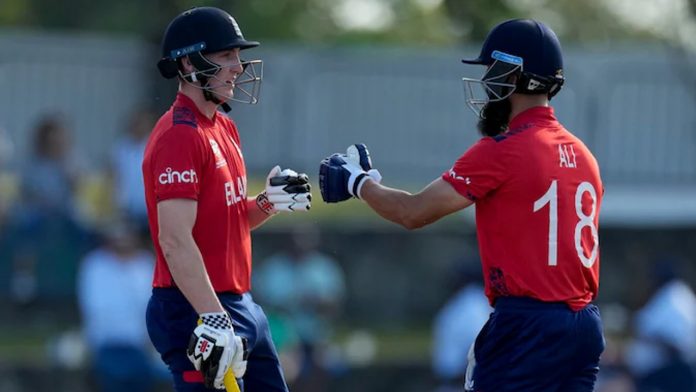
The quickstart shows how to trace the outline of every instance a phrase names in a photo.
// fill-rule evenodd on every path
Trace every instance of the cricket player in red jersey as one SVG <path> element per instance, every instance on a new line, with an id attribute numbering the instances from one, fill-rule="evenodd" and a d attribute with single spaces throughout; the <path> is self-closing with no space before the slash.
<path id="1" fill-rule="evenodd" d="M 247 197 L 247 176 L 236 124 L 217 108 L 228 110 L 228 100 L 256 103 L 261 73 L 261 60 L 241 61 L 239 51 L 257 46 L 258 42 L 245 40 L 235 20 L 225 11 L 210 6 L 190 9 L 176 17 L 166 29 L 162 46 L 163 54 L 158 66 L 164 78 L 178 78 L 179 91 L 173 105 L 158 121 L 148 142 L 142 164 L 150 228 L 157 256 L 152 294 L 147 313 L 148 332 L 155 346 L 172 373 L 176 391 L 201 391 L 224 388 L 230 381 L 229 370 L 233 371 L 240 387 L 248 392 L 288 391 L 270 335 L 266 315 L 250 296 L 251 252 L 250 230 L 259 226 L 278 211 L 307 211 L 310 207 L 311 196 L 307 176 L 275 167 L 269 173 L 264 192 L 255 197 Z"/>
<path id="2" fill-rule="evenodd" d="M 487 66 L 483 79 L 464 79 L 468 104 L 480 115 L 479 130 L 484 136 L 466 151 L 442 176 L 416 194 L 380 185 L 381 176 L 373 167 L 367 150 L 363 144 L 350 146 L 346 154 L 335 154 L 323 160 L 320 169 L 321 196 L 328 202 L 338 202 L 353 196 L 363 200 L 382 217 L 410 229 L 419 228 L 475 203 L 477 232 L 484 273 L 486 294 L 495 309 L 470 350 L 466 389 L 475 392 L 535 391 L 552 392 L 593 391 L 604 341 L 598 309 L 591 303 L 598 293 L 599 251 L 598 225 L 603 189 L 597 162 L 586 145 L 559 123 L 549 102 L 564 84 L 561 44 L 552 30 L 542 23 L 532 20 L 510 20 L 496 26 L 489 34 L 478 58 L 463 62 Z M 485 93 L 483 98 L 475 97 L 473 85 L 480 85 Z"/>

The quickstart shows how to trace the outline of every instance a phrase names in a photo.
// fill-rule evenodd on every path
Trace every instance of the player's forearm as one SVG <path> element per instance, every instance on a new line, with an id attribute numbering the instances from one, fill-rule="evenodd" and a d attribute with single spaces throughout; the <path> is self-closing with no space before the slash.
<path id="1" fill-rule="evenodd" d="M 402 190 L 387 187 L 368 179 L 361 189 L 361 197 L 374 211 L 384 218 L 390 221 L 400 225 L 410 230 L 422 227 L 422 226 L 427 223 L 418 218 L 417 207 L 414 195 Z"/>
<path id="2" fill-rule="evenodd" d="M 255 197 L 253 198 L 247 198 L 247 211 L 250 229 L 253 230 L 260 226 L 268 220 L 272 216 L 260 209 L 258 205 Z"/>
<path id="3" fill-rule="evenodd" d="M 223 309 L 214 291 L 206 270 L 199 250 L 193 238 L 189 236 L 191 238 L 183 238 L 179 239 L 170 237 L 160 237 L 160 244 L 171 273 L 174 280 L 177 286 L 198 313 L 221 312 Z"/>

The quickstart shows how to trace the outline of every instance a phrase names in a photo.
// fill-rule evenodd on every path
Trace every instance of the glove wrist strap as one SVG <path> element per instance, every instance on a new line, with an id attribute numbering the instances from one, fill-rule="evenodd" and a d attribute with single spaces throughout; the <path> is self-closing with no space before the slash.
<path id="1" fill-rule="evenodd" d="M 361 199 L 360 195 L 360 191 L 365 180 L 369 177 L 367 173 L 363 172 L 358 175 L 352 185 L 353 185 L 352 188 L 351 192 L 356 198 Z"/>
<path id="2" fill-rule="evenodd" d="M 259 209 L 268 215 L 273 215 L 277 212 L 274 207 L 272 203 L 270 202 L 266 193 L 267 192 L 261 192 L 256 198 L 256 203 Z"/>
<path id="3" fill-rule="evenodd" d="M 362 199 L 361 192 L 363 186 L 368 178 L 372 179 L 375 183 L 380 183 L 382 178 L 381 173 L 375 169 L 371 169 L 367 172 L 365 172 L 358 176 L 355 182 L 354 186 L 354 194 L 358 199 Z"/>

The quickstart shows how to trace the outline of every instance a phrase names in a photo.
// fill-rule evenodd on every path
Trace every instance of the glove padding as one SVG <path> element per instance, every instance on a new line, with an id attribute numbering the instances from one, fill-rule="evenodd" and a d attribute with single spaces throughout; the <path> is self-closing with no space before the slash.
<path id="1" fill-rule="evenodd" d="M 328 203 L 334 203 L 346 200 L 352 197 L 361 198 L 360 192 L 366 180 L 370 178 L 378 183 L 380 182 L 382 177 L 378 170 L 373 169 L 369 152 L 364 144 L 354 144 L 347 148 L 346 154 L 340 154 L 336 153 L 322 160 L 320 166 L 319 182 L 321 194 L 324 201 Z"/>
<path id="2" fill-rule="evenodd" d="M 311 186 L 307 175 L 303 173 L 299 174 L 290 169 L 281 170 L 279 166 L 275 166 L 270 172 L 267 177 L 265 191 L 260 194 L 257 198 L 257 205 L 265 212 L 270 215 L 274 214 L 280 211 L 290 212 L 299 211 L 308 211 L 311 207 Z"/>
<path id="3" fill-rule="evenodd" d="M 246 340 L 234 334 L 230 318 L 226 313 L 209 313 L 201 314 L 200 324 L 193 331 L 187 350 L 187 356 L 197 370 L 201 371 L 206 388 L 225 389 L 224 376 L 230 367 L 234 373 L 236 378 L 242 378 L 245 372 L 247 364 L 246 357 L 247 357 Z"/>

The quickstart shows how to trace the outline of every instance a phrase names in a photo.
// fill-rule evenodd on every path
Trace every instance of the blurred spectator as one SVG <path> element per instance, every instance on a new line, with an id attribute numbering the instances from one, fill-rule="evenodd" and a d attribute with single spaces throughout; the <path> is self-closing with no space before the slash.
<path id="1" fill-rule="evenodd" d="M 84 259 L 78 276 L 78 300 L 82 314 L 85 337 L 92 357 L 94 375 L 101 391 L 106 392 L 143 392 L 151 389 L 154 379 L 154 364 L 151 353 L 148 349 L 151 345 L 147 333 L 144 317 L 151 290 L 152 273 L 154 260 L 150 253 L 141 249 L 136 234 L 131 226 L 120 223 L 110 227 L 106 232 L 104 245 L 88 254 Z"/>
<path id="2" fill-rule="evenodd" d="M 328 377 L 325 357 L 332 334 L 332 323 L 340 313 L 345 289 L 344 274 L 336 260 L 316 250 L 321 240 L 316 226 L 296 226 L 290 234 L 287 250 L 277 254 L 264 261 L 255 271 L 254 291 L 268 308 L 270 313 L 278 312 L 286 316 L 287 320 L 299 339 L 300 346 L 298 373 L 292 389 L 299 391 L 324 391 L 327 387 Z"/>
<path id="3" fill-rule="evenodd" d="M 492 311 L 484 292 L 481 269 L 478 260 L 465 260 L 457 262 L 457 268 L 453 275 L 455 279 L 455 292 L 438 313 L 434 321 L 432 363 L 433 370 L 438 383 L 438 392 L 462 391 L 464 389 L 465 373 L 467 367 L 469 350 Z"/>
<path id="4" fill-rule="evenodd" d="M 10 275 L 10 292 L 15 303 L 25 305 L 32 303 L 41 291 L 50 295 L 60 294 L 71 295 L 76 266 L 83 249 L 90 245 L 88 233 L 77 222 L 75 191 L 80 172 L 77 158 L 72 152 L 69 131 L 63 118 L 58 115 L 47 115 L 38 121 L 33 136 L 33 150 L 21 171 L 20 204 L 10 212 L 7 240 L 11 270 Z"/>
<path id="5" fill-rule="evenodd" d="M 113 179 L 116 206 L 119 214 L 124 216 L 138 225 L 140 229 L 147 228 L 147 213 L 144 194 L 141 164 L 145 147 L 147 140 L 156 120 L 155 114 L 148 110 L 141 110 L 133 113 L 123 134 L 117 141 L 112 151 L 111 164 Z"/>
<path id="6" fill-rule="evenodd" d="M 63 118 L 57 115 L 48 115 L 40 120 L 35 129 L 33 145 L 33 152 L 22 173 L 22 200 L 31 211 L 44 215 L 75 218 L 75 193 L 80 171 L 77 159 L 72 153 L 72 143 L 70 139 L 70 133 Z"/>
<path id="7" fill-rule="evenodd" d="M 682 280 L 677 272 L 676 262 L 670 259 L 665 259 L 656 263 L 652 274 L 653 284 L 650 288 L 650 297 L 647 303 L 635 314 L 634 327 L 635 341 L 628 347 L 627 361 L 637 380 L 639 391 L 676 392 L 692 391 L 696 389 L 696 376 L 692 367 L 696 350 L 696 295 L 686 282 Z"/>

